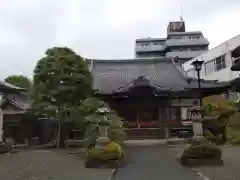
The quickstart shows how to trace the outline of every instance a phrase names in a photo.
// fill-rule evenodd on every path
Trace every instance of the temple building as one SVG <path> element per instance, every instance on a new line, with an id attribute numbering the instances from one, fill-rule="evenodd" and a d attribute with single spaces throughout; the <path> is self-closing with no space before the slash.
<path id="1" fill-rule="evenodd" d="M 18 112 L 14 110 L 16 110 L 9 106 L 5 106 L 7 102 L 11 102 L 7 100 L 10 100 L 10 95 L 16 94 L 15 95 L 20 93 L 23 89 L 19 87 L 15 86 L 5 82 L 0 81 L 0 143 L 1 143 L 4 137 L 4 128 L 7 126 L 8 122 L 8 118 L 13 116 L 16 117 L 15 114 L 18 114 Z"/>
<path id="2" fill-rule="evenodd" d="M 140 38 L 136 40 L 135 45 L 135 58 L 154 57 L 165 57 L 169 58 L 178 57 L 181 64 L 193 58 L 198 56 L 204 52 L 208 50 L 209 42 L 204 36 L 201 31 L 186 31 L 185 23 L 182 19 L 181 21 L 170 22 L 167 29 L 167 37 L 161 38 Z"/>
<path id="3" fill-rule="evenodd" d="M 111 60 L 102 60 L 88 59 L 87 62 L 94 79 L 94 88 L 97 92 L 97 96 L 108 102 L 112 109 L 113 109 L 124 119 L 127 131 L 132 132 L 142 132 L 154 135 L 160 137 L 164 137 L 164 130 L 166 127 L 171 128 L 181 127 L 186 123 L 190 121 L 188 109 L 194 105 L 199 105 L 199 101 L 200 97 L 208 96 L 214 94 L 219 94 L 227 91 L 229 87 L 228 83 L 214 81 L 212 80 L 201 80 L 201 91 L 199 91 L 197 78 L 188 77 L 177 59 L 162 57 L 158 57 L 156 58 L 146 58 Z"/>
<path id="4" fill-rule="evenodd" d="M 27 110 L 29 109 L 30 105 L 29 100 L 25 97 L 19 94 L 20 93 L 15 93 L 13 94 L 5 94 L 2 99 L 0 107 L 3 113 L 3 121 L 4 139 L 10 137 L 14 139 L 14 143 L 19 144 L 24 144 L 26 139 L 29 138 L 30 134 L 34 134 L 30 131 L 36 132 L 36 128 L 35 131 L 33 127 L 34 123 L 34 119 L 28 119 L 27 116 Z"/>

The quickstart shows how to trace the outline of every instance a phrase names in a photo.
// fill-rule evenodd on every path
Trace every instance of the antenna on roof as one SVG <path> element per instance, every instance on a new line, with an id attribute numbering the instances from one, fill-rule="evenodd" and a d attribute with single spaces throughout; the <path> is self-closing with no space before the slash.
<path id="1" fill-rule="evenodd" d="M 183 21 L 184 21 L 183 18 L 183 12 L 182 1 L 181 3 L 181 11 L 180 20 Z"/>

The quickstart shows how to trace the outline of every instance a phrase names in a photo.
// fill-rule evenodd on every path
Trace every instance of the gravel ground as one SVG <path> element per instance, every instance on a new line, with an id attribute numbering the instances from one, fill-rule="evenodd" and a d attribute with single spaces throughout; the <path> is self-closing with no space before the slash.
<path id="1" fill-rule="evenodd" d="M 3 180 L 108 180 L 112 173 L 112 169 L 88 169 L 84 168 L 84 166 L 82 158 L 78 156 L 68 154 L 67 151 L 61 150 L 27 150 L 14 154 L 8 154 L 0 155 L 0 179 Z"/>
<path id="2" fill-rule="evenodd" d="M 206 166 L 196 167 L 195 170 L 200 172 L 211 180 L 240 180 L 240 153 L 239 155 L 240 150 L 240 146 L 223 146 L 222 149 L 223 158 L 224 166 Z M 185 147 L 187 146 L 182 144 L 182 145 L 171 146 L 169 147 L 172 151 L 175 157 L 180 157 Z"/>

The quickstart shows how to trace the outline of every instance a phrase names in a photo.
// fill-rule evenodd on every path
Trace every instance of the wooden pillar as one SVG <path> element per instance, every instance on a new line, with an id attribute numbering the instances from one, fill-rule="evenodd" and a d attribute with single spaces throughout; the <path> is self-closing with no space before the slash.
<path id="1" fill-rule="evenodd" d="M 164 123 L 165 129 L 165 137 L 167 140 L 170 136 L 169 131 L 169 121 L 173 120 L 172 119 L 171 111 L 172 105 L 172 97 L 170 94 L 169 98 L 168 103 L 167 107 L 168 106 L 166 109 L 167 110 L 169 115 L 168 115 L 167 119 L 167 123 Z"/>
<path id="2" fill-rule="evenodd" d="M 161 117 L 161 109 L 162 108 L 158 107 L 158 117 L 160 128 L 163 128 L 164 127 L 162 115 Z"/>
<path id="3" fill-rule="evenodd" d="M 180 110 L 179 114 L 180 118 L 179 116 L 180 120 L 180 122 L 181 126 L 183 122 L 182 121 L 182 108 L 184 103 L 182 99 L 180 97 L 179 102 L 180 105 L 179 110 L 180 108 L 179 112 Z"/>
<path id="4" fill-rule="evenodd" d="M 139 108 L 138 105 L 136 109 L 137 111 L 137 128 L 140 128 L 139 113 Z"/>

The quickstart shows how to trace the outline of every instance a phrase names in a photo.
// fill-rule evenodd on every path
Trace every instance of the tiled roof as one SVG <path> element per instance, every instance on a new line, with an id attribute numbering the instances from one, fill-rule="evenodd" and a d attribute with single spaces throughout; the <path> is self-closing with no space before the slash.
<path id="1" fill-rule="evenodd" d="M 28 101 L 26 98 L 25 98 L 18 95 L 12 94 L 7 95 L 5 96 L 6 100 L 8 100 L 11 104 L 20 109 L 25 111 L 25 110 L 29 109 L 30 105 L 29 99 Z"/>
<path id="2" fill-rule="evenodd" d="M 94 78 L 94 82 L 93 86 L 98 92 L 103 94 L 107 94 L 119 91 L 122 88 L 132 83 L 140 77 L 142 77 L 150 82 L 151 85 L 164 89 L 164 90 L 169 89 L 172 91 L 181 91 L 185 89 L 198 88 L 196 79 L 188 80 L 192 78 L 186 76 L 186 75 L 182 68 L 170 59 L 164 58 L 145 58 L 143 59 L 115 60 L 86 60 L 90 62 L 90 69 L 92 73 Z M 202 82 L 202 87 L 210 88 L 218 86 L 225 86 L 222 84 L 220 85 L 214 81 L 208 81 L 206 82 Z"/>
<path id="3" fill-rule="evenodd" d="M 11 84 L 3 81 L 0 81 L 0 88 L 3 88 L 1 87 L 6 88 L 19 90 L 23 90 L 24 89 L 17 86 Z"/>

